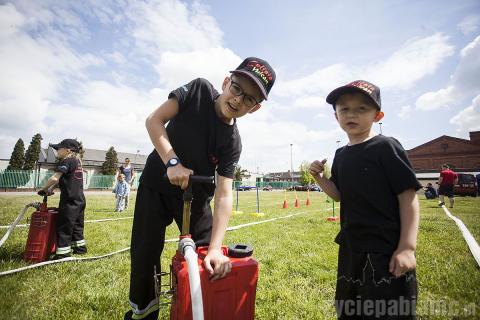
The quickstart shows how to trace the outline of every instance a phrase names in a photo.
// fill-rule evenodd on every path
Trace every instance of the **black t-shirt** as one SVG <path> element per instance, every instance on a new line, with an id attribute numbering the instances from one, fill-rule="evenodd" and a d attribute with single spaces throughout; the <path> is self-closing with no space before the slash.
<path id="1" fill-rule="evenodd" d="M 235 167 L 238 162 L 242 150 L 241 140 L 235 120 L 233 125 L 225 124 L 217 115 L 214 108 L 214 102 L 219 94 L 206 79 L 195 79 L 189 83 L 171 92 L 167 98 L 177 98 L 179 106 L 179 112 L 174 118 L 170 120 L 166 128 L 169 140 L 176 154 L 184 167 L 193 170 L 195 175 L 214 176 L 216 170 L 219 175 L 233 179 Z M 140 180 L 142 184 L 166 194 L 181 197 L 182 192 L 179 187 L 170 185 L 163 177 L 166 171 L 166 167 L 155 149 L 148 157 L 146 164 Z M 214 186 L 200 185 L 194 185 L 193 190 L 194 198 L 198 200 L 211 199 L 214 193 Z"/>
<path id="2" fill-rule="evenodd" d="M 83 186 L 83 173 L 82 168 L 80 162 L 77 158 L 73 157 L 68 157 L 60 161 L 60 162 L 54 171 L 63 173 L 61 177 L 59 182 L 59 186 L 61 191 L 60 200 L 69 202 L 74 201 L 84 201 Z"/>
<path id="3" fill-rule="evenodd" d="M 406 152 L 398 141 L 394 138 L 378 135 L 362 143 L 350 146 L 345 146 L 337 150 L 333 161 L 331 181 L 335 183 L 341 195 L 341 229 L 335 240 L 339 244 L 346 245 L 354 251 L 361 252 L 374 252 L 391 254 L 397 248 L 400 235 L 400 220 L 399 205 L 397 195 L 408 189 L 420 189 L 421 185 L 416 178 Z"/>

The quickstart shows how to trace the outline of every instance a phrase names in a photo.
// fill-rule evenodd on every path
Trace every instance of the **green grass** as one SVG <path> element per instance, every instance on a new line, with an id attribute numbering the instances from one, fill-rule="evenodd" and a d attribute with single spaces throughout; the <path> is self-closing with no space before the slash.
<path id="1" fill-rule="evenodd" d="M 284 194 L 280 192 L 261 192 L 261 210 L 266 216 L 258 218 L 248 213 L 256 211 L 255 192 L 240 192 L 240 208 L 245 214 L 232 216 L 230 226 L 301 212 L 305 213 L 294 217 L 249 227 L 227 233 L 224 243 L 248 243 L 254 246 L 254 255 L 260 264 L 260 276 L 257 289 L 256 319 L 334 319 L 334 310 L 331 303 L 334 297 L 338 246 L 332 241 L 339 229 L 338 223 L 327 222 L 326 217 L 331 215 L 331 203 L 326 203 L 323 193 L 311 193 L 311 206 L 305 207 L 305 193 L 298 193 L 302 207 L 293 209 L 293 193 L 288 193 L 289 209 L 281 209 Z M 0 307 L 3 319 L 121 319 L 128 308 L 128 296 L 130 261 L 128 253 L 122 253 L 112 257 L 95 261 L 56 264 L 0 278 Z M 421 220 L 417 254 L 419 291 L 419 302 L 430 300 L 455 302 L 461 305 L 476 304 L 476 314 L 480 316 L 480 271 L 455 223 L 437 206 L 435 200 L 421 200 Z M 96 256 L 129 247 L 132 219 L 118 221 L 86 224 L 85 235 L 89 250 L 88 256 Z M 27 236 L 27 228 L 17 228 L 0 251 L 0 271 L 27 265 L 21 259 Z M 87 194 L 86 220 L 131 216 L 135 198 L 131 197 L 131 209 L 120 214 L 113 213 L 114 199 L 113 194 L 93 195 Z M 462 219 L 478 241 L 480 237 L 480 199 L 468 198 L 458 198 L 452 214 Z M 38 196 L 0 195 L 0 225 L 10 224 L 24 205 L 32 201 L 38 201 Z M 167 243 L 162 258 L 162 268 L 166 270 L 176 248 L 176 243 Z M 167 239 L 178 236 L 178 228 L 173 223 L 167 230 Z M 58 205 L 58 194 L 50 199 L 50 206 Z M 168 319 L 168 310 L 162 310 L 161 319 Z M 0 229 L 1 236 L 7 230 Z"/>

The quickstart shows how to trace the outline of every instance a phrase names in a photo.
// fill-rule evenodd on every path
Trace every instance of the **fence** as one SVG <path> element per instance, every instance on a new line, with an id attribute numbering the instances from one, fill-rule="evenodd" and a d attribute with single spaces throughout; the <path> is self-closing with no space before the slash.
<path id="1" fill-rule="evenodd" d="M 274 189 L 286 189 L 300 184 L 298 182 L 286 181 L 273 181 L 269 182 L 241 181 L 234 181 L 233 188 L 235 189 L 241 186 L 246 186 L 257 187 L 261 189 L 265 187 L 270 186 Z"/>
<path id="2" fill-rule="evenodd" d="M 53 171 L 40 171 L 42 172 L 34 171 L 12 170 L 0 171 L 0 188 L 5 189 L 36 189 L 41 188 L 54 173 Z M 84 189 L 110 189 L 114 187 L 115 179 L 115 175 L 92 175 L 84 174 Z M 136 174 L 137 176 L 132 187 L 134 188 L 138 188 L 138 183 L 141 172 Z"/>
<path id="3" fill-rule="evenodd" d="M 54 173 L 53 171 L 41 171 L 5 170 L 0 172 L 0 188 L 5 189 L 36 189 L 41 188 Z M 110 189 L 114 187 L 115 181 L 115 175 L 92 175 L 84 174 L 84 189 Z M 258 182 L 252 181 L 234 181 L 233 186 L 233 190 L 240 186 L 250 186 L 262 189 L 267 186 L 270 186 L 274 189 L 285 189 L 299 184 L 298 182 L 286 181 Z M 137 172 L 137 176 L 132 187 L 136 189 L 142 172 Z"/>

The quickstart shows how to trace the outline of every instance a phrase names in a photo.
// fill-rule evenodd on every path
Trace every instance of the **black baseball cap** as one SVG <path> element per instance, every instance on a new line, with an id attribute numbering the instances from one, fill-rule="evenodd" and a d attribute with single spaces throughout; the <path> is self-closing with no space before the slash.
<path id="1" fill-rule="evenodd" d="M 264 99 L 267 100 L 268 93 L 269 93 L 275 81 L 276 76 L 275 72 L 268 62 L 262 59 L 254 57 L 248 57 L 234 70 L 229 72 L 236 74 L 242 74 L 252 79 L 259 88 L 261 92 Z"/>
<path id="2" fill-rule="evenodd" d="M 335 111 L 336 108 L 336 102 L 340 96 L 346 93 L 359 92 L 364 94 L 368 96 L 373 102 L 380 111 L 381 109 L 381 103 L 380 88 L 377 86 L 367 81 L 363 80 L 357 80 L 350 83 L 335 89 L 328 95 L 326 99 L 327 103 L 332 104 Z"/>
<path id="3" fill-rule="evenodd" d="M 53 149 L 57 150 L 60 148 L 64 148 L 72 150 L 74 152 L 79 152 L 80 150 L 80 144 L 77 140 L 73 139 L 65 139 L 60 142 L 61 143 L 55 144 L 49 144 Z"/>

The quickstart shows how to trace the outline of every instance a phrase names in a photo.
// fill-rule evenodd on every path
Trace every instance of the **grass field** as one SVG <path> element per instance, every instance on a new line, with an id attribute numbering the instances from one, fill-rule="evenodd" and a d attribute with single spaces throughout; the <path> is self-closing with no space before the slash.
<path id="1" fill-rule="evenodd" d="M 261 211 L 265 213 L 265 217 L 256 217 L 248 213 L 256 211 L 255 192 L 241 192 L 239 209 L 245 214 L 232 216 L 230 226 L 301 212 L 303 213 L 294 217 L 248 227 L 227 233 L 224 243 L 248 243 L 254 246 L 254 255 L 260 264 L 260 276 L 257 289 L 256 319 L 335 319 L 332 302 L 335 290 L 337 247 L 333 240 L 339 229 L 339 224 L 325 221 L 331 214 L 331 203 L 326 203 L 323 193 L 311 193 L 311 206 L 305 206 L 306 193 L 299 193 L 301 208 L 293 208 L 293 194 L 288 194 L 289 207 L 282 210 L 283 192 L 261 192 Z M 0 278 L 0 308 L 3 319 L 123 319 L 123 313 L 129 309 L 128 296 L 130 261 L 129 253 L 125 252 L 102 260 L 56 264 Z M 456 312 L 477 312 L 467 318 L 480 318 L 480 271 L 455 223 L 438 207 L 436 201 L 421 199 L 421 219 L 417 253 L 417 274 L 419 286 L 419 308 L 420 318 L 453 319 Z M 89 251 L 88 256 L 96 256 L 129 247 L 132 219 L 99 223 L 86 223 L 85 234 Z M 27 228 L 17 228 L 0 251 L 0 272 L 27 265 L 21 259 L 27 236 Z M 120 214 L 113 213 L 114 199 L 112 194 L 87 194 L 86 220 L 132 216 L 135 197 L 131 197 L 132 206 L 127 211 Z M 458 198 L 456 207 L 450 211 L 463 221 L 476 239 L 480 242 L 480 198 Z M 0 193 L 0 226 L 11 223 L 24 205 L 33 201 L 40 201 L 38 196 L 5 195 Z M 167 243 L 162 258 L 162 269 L 166 270 L 176 248 L 176 243 Z M 167 239 L 177 237 L 179 232 L 176 226 L 172 224 L 167 231 Z M 58 195 L 54 195 L 48 204 L 55 207 L 58 203 Z M 168 310 L 162 310 L 161 319 L 168 319 Z M 426 316 L 436 312 L 444 316 Z M 0 229 L 1 236 L 7 229 Z"/>

